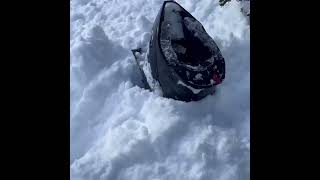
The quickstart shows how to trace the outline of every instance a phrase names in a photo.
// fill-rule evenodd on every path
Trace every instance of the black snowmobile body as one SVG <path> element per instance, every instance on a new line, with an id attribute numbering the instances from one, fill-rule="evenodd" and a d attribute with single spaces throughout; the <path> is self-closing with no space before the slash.
<path id="1" fill-rule="evenodd" d="M 196 20 L 193 16 L 177 3 L 173 1 L 165 1 L 162 6 L 153 25 L 147 56 L 147 60 L 150 65 L 152 78 L 159 82 L 164 97 L 172 98 L 178 100 L 187 101 L 197 101 L 214 92 L 216 85 L 220 84 L 225 79 L 225 63 L 220 51 L 213 39 L 207 34 L 200 22 Z"/>

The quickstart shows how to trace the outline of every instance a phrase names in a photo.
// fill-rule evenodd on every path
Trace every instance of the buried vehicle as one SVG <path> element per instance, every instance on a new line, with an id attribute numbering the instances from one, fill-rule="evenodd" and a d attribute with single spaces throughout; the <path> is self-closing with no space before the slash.
<path id="1" fill-rule="evenodd" d="M 218 47 L 214 41 L 207 33 L 201 23 L 182 7 L 177 3 L 173 1 L 164 1 L 164 2 L 157 16 L 153 26 L 150 40 L 147 46 L 132 50 L 136 61 L 143 76 L 143 81 L 148 89 L 155 90 L 160 89 L 164 97 L 172 98 L 177 100 L 186 101 L 196 101 L 214 93 L 215 87 L 223 81 L 225 77 L 225 61 Z"/>

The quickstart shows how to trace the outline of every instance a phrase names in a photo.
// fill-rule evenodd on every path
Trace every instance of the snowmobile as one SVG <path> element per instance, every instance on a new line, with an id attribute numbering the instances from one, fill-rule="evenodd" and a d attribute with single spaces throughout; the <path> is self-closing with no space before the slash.
<path id="1" fill-rule="evenodd" d="M 171 98 L 182 101 L 197 101 L 202 99 L 208 95 L 214 93 L 217 85 L 221 83 L 225 78 L 225 61 L 218 47 L 214 41 L 205 30 L 201 23 L 180 5 L 174 1 L 164 1 L 162 6 L 154 22 L 149 43 L 142 47 L 132 50 L 136 62 L 141 72 L 145 86 L 148 89 L 161 92 L 164 97 Z"/>

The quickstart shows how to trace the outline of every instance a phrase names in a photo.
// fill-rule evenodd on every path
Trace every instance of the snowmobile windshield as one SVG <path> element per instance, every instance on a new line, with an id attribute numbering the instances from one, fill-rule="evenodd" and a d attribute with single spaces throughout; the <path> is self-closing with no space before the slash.
<path id="1" fill-rule="evenodd" d="M 221 58 L 220 52 L 217 46 L 211 37 L 207 33 L 199 21 L 198 21 L 189 13 L 176 3 L 172 2 L 167 2 L 164 7 L 160 25 L 160 46 L 164 56 L 169 66 L 173 67 L 179 76 L 187 83 L 196 87 L 205 87 L 212 86 L 214 83 L 213 79 L 214 61 L 217 59 Z"/>

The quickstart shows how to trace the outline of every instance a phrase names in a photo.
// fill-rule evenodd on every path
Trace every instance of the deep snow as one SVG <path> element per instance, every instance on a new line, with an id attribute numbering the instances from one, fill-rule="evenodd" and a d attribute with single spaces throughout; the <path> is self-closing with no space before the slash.
<path id="1" fill-rule="evenodd" d="M 70 125 L 71 156 L 70 161 L 71 180 L 103 179 L 114 180 L 119 179 L 142 180 L 148 179 L 158 180 L 162 179 L 171 180 L 182 179 L 189 180 L 245 180 L 250 179 L 250 65 L 250 29 L 246 17 L 240 11 L 242 4 L 236 1 L 232 1 L 220 8 L 218 0 L 177 0 L 180 4 L 202 23 L 209 35 L 214 39 L 221 51 L 226 61 L 226 79 L 217 89 L 216 94 L 197 102 L 186 103 L 164 98 L 155 92 L 150 92 L 141 88 L 140 75 L 130 50 L 144 44 L 149 40 L 152 24 L 162 4 L 162 0 L 71 0 L 70 62 L 70 106 L 71 110 Z"/>

